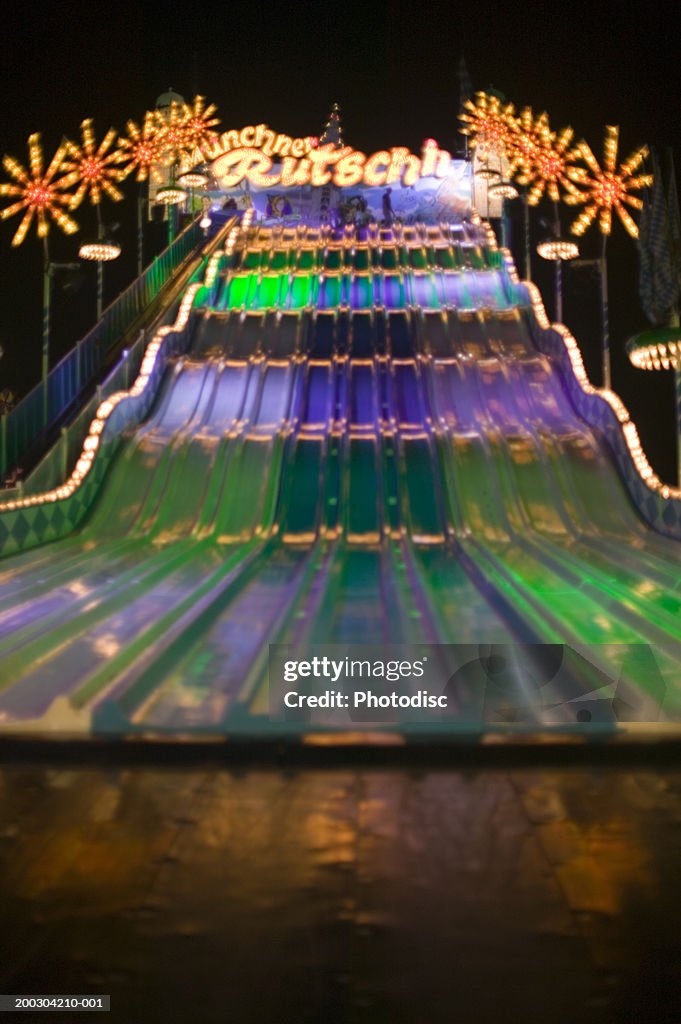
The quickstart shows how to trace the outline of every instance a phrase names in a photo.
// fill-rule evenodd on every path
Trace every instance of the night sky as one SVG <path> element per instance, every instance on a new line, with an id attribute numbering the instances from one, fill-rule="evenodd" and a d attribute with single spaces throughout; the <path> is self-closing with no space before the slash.
<path id="1" fill-rule="evenodd" d="M 138 3 L 100 4 L 75 0 L 67 5 L 55 4 L 38 19 L 35 6 L 6 5 L 3 15 L 2 97 L 4 115 L 0 130 L 0 148 L 25 162 L 27 135 L 41 130 L 49 157 L 64 134 L 75 137 L 82 118 L 93 116 L 99 136 L 111 125 L 123 130 L 127 117 L 139 119 L 169 85 L 189 99 L 197 90 L 218 104 L 223 129 L 264 121 L 289 135 L 319 134 L 333 101 L 341 103 L 346 142 L 366 151 L 403 143 L 418 151 L 424 137 L 434 136 L 443 148 L 457 149 L 457 63 L 463 50 L 475 89 L 493 85 L 518 105 L 548 110 L 553 128 L 571 124 L 600 158 L 604 124 L 621 125 L 621 158 L 643 142 L 674 146 L 681 176 L 681 60 L 678 54 L 681 18 L 660 4 L 481 4 L 373 2 L 357 7 L 341 3 Z M 633 414 L 654 467 L 668 480 L 675 475 L 672 374 L 647 374 L 630 367 L 622 349 L 627 337 L 647 324 L 637 301 L 637 249 L 617 221 L 609 249 L 614 384 Z M 0 383 L 21 393 L 39 378 L 41 259 L 38 241 L 32 234 L 18 252 L 9 248 L 17 220 L 0 224 L 0 341 L 6 353 L 0 364 Z M 600 329 L 596 280 L 575 269 L 565 276 L 565 320 L 581 344 L 592 379 L 598 383 Z M 58 290 L 55 305 L 55 354 L 67 350 L 94 319 L 94 270 L 88 267 L 79 290 Z M 121 223 L 120 237 L 129 254 L 109 273 L 110 298 L 130 277 L 134 263 L 134 201 L 105 206 L 105 221 Z M 77 240 L 53 233 L 53 258 L 76 260 Z M 536 257 L 537 278 L 551 314 L 550 278 Z M 76 213 L 84 234 L 92 233 L 95 218 L 87 207 Z M 583 255 L 595 255 L 600 239 L 593 227 L 583 243 Z M 574 214 L 563 205 L 565 223 Z"/>

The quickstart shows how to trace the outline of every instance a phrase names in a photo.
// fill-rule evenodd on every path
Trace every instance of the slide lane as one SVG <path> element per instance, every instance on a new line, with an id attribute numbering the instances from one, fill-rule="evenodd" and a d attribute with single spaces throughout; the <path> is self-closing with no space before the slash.
<path id="1" fill-rule="evenodd" d="M 490 383 L 493 367 L 461 365 L 449 368 L 452 407 L 465 413 L 458 425 L 466 430 L 449 427 L 444 432 L 455 438 L 454 458 L 447 460 L 455 477 L 455 490 L 466 506 L 465 521 L 475 544 L 483 544 L 487 555 L 496 551 L 504 566 L 527 585 L 555 591 L 546 617 L 557 614 L 565 630 L 570 632 L 570 621 L 580 625 L 583 640 L 597 643 L 642 641 L 649 632 L 643 610 L 639 618 L 626 613 L 636 602 L 622 589 L 619 603 L 612 600 L 613 580 L 603 571 L 599 575 L 592 561 L 587 560 L 589 549 L 580 548 L 579 538 L 570 531 L 554 494 L 534 440 L 514 418 L 509 394 L 501 402 Z M 589 592 L 593 593 L 593 606 L 586 615 Z M 486 384 L 478 378 L 487 374 Z M 617 565 L 609 566 L 614 574 Z"/>
<path id="2" fill-rule="evenodd" d="M 3 578 L 0 626 L 0 636 L 8 632 L 4 614 L 20 601 L 35 612 L 41 595 L 51 588 L 60 600 L 57 589 L 61 582 L 72 588 L 60 596 L 88 600 L 91 596 L 93 586 L 103 586 L 108 575 L 115 584 L 119 575 L 137 571 L 140 555 L 148 560 L 151 553 L 146 542 L 173 455 L 182 450 L 183 436 L 196 422 L 197 404 L 200 394 L 208 390 L 199 378 L 212 375 L 205 366 L 196 368 L 179 367 L 172 375 L 168 391 L 159 404 L 156 412 L 126 447 L 108 475 L 93 514 L 85 528 L 68 539 L 19 557 L 19 574 L 12 561 L 10 572 L 23 589 L 10 587 Z M 185 373 L 195 379 L 190 402 L 185 389 L 180 412 L 168 417 L 167 410 L 172 404 L 172 393 L 178 389 Z M 29 571 L 32 560 L 36 563 L 33 572 Z"/>
<path id="3" fill-rule="evenodd" d="M 245 391 L 253 400 L 249 418 L 239 420 L 235 438 L 225 437 L 218 406 L 207 399 L 199 419 L 196 406 L 187 405 L 184 423 L 189 431 L 183 445 L 200 445 L 203 426 L 223 436 L 221 442 L 214 438 L 221 464 L 213 468 L 212 479 L 219 468 L 245 500 L 235 525 L 233 507 L 220 507 L 213 517 L 210 534 L 205 529 L 211 518 L 204 517 L 204 538 L 189 540 L 207 483 L 197 478 L 197 460 L 180 450 L 151 505 L 162 512 L 155 519 L 147 516 L 146 533 L 136 544 L 140 563 L 122 577 L 115 572 L 97 587 L 94 581 L 78 601 L 71 601 L 59 611 L 51 611 L 7 635 L 10 651 L 3 651 L 3 691 L 0 697 L 0 713 L 15 714 L 20 706 L 38 714 L 45 708 L 35 703 L 49 701 L 61 690 L 81 686 L 105 665 L 111 670 L 119 660 L 125 661 L 127 651 L 146 636 L 153 625 L 182 603 L 213 574 L 220 574 L 225 561 L 226 531 L 233 530 L 232 561 L 248 556 L 249 543 L 258 531 L 263 538 L 270 526 L 276 482 L 264 486 L 263 466 L 268 466 L 270 475 L 277 476 L 281 443 L 277 436 L 282 425 L 271 418 L 278 413 L 270 398 L 273 390 L 290 397 L 295 374 L 294 367 L 284 367 L 284 377 L 274 389 L 267 382 L 268 372 L 261 363 L 257 368 L 258 381 L 248 381 Z M 187 513 L 183 525 L 185 538 L 175 525 L 171 538 L 164 518 L 170 502 L 163 499 L 169 487 L 173 492 L 175 506 L 182 510 L 182 499 L 185 495 Z M 98 556 L 106 564 L 107 540 L 100 544 L 95 534 Z M 279 413 L 286 408 L 286 399 L 278 395 Z M 82 573 L 78 568 L 78 586 L 83 586 Z M 93 536 L 93 523 L 84 531 Z M 243 432 L 248 422 L 251 436 Z M 282 375 L 279 366 L 271 372 Z"/>
<path id="4" fill-rule="evenodd" d="M 491 627 L 484 639 L 507 640 L 512 638 L 452 556 L 445 553 L 445 536 L 437 512 L 423 495 L 433 492 L 434 480 L 421 470 L 423 452 L 380 432 L 383 366 L 363 362 L 357 365 L 318 361 L 308 366 L 298 431 L 286 441 L 275 532 L 267 544 L 249 563 L 245 572 L 216 594 L 175 633 L 166 634 L 167 648 L 156 647 L 151 658 L 140 658 L 96 703 L 99 715 L 111 714 L 112 706 L 137 728 L 219 730 L 232 715 L 267 714 L 267 643 L 286 643 L 299 650 L 309 643 L 382 642 L 437 642 L 447 638 L 438 587 L 450 583 L 449 608 L 464 609 L 472 631 L 474 619 L 484 612 Z M 438 544 L 443 561 L 434 586 L 427 583 L 428 558 L 421 563 L 410 548 Z M 456 635 L 461 640 L 462 617 L 459 613 Z"/>
<path id="5" fill-rule="evenodd" d="M 678 594 L 662 587 L 664 582 L 675 584 L 674 576 L 662 560 L 656 562 L 653 552 L 661 550 L 658 540 L 652 537 L 651 551 L 644 550 L 645 562 L 636 551 L 622 555 L 621 538 L 607 551 L 598 543 L 586 544 L 568 506 L 562 503 L 562 494 L 541 443 L 541 437 L 561 437 L 559 425 L 547 418 L 546 390 L 542 388 L 543 408 L 530 405 L 528 419 L 523 417 L 503 365 L 489 356 L 471 364 L 463 360 L 434 367 L 437 415 L 445 436 L 454 443 L 454 457 L 444 459 L 444 472 L 455 477 L 451 489 L 464 503 L 463 530 L 470 532 L 474 546 L 481 548 L 487 563 L 486 576 L 492 578 L 492 558 L 520 590 L 534 596 L 534 625 L 541 636 L 552 623 L 560 629 L 555 639 L 586 643 L 657 643 L 670 680 L 678 677 Z M 622 489 L 611 465 L 602 466 L 601 487 L 610 486 L 610 502 L 623 503 Z M 570 414 L 569 437 L 584 436 L 584 428 L 564 402 L 561 412 Z M 679 554 L 670 543 L 669 554 L 678 566 Z M 634 528 L 637 543 L 641 545 L 641 530 Z M 451 407 L 443 382 L 449 381 Z M 653 569 L 652 579 L 644 574 Z"/>
<path id="6" fill-rule="evenodd" d="M 266 672 L 267 644 L 284 634 L 286 621 L 297 618 L 300 607 L 311 603 L 315 584 L 324 571 L 325 558 L 320 537 L 324 527 L 322 501 L 328 494 L 325 469 L 333 461 L 327 458 L 337 383 L 330 364 L 302 368 L 305 378 L 294 431 L 280 445 L 281 467 L 277 494 L 272 493 L 270 507 L 278 516 L 271 536 L 249 560 L 244 571 L 207 596 L 177 628 L 166 632 L 151 656 L 141 657 L 95 705 L 96 716 L 110 716 L 113 708 L 134 726 L 159 729 L 197 728 L 219 730 L 226 715 L 231 714 L 252 677 Z M 263 477 L 251 463 L 240 479 L 225 479 L 225 493 L 219 502 L 218 538 L 226 531 L 237 538 L 245 508 L 252 504 L 252 495 L 245 493 L 243 485 Z M 252 440 L 252 454 L 266 453 L 265 445 Z"/>
<path id="7" fill-rule="evenodd" d="M 524 486 L 526 510 L 534 529 L 552 539 L 554 533 L 562 537 L 574 553 L 584 558 L 622 588 L 621 600 L 626 601 L 628 594 L 645 596 L 645 615 L 654 612 L 659 599 L 676 620 L 679 610 L 678 597 L 670 592 L 678 588 L 681 557 L 678 545 L 647 530 L 636 514 L 613 465 L 604 453 L 604 445 L 574 414 L 557 377 L 551 373 L 544 359 L 531 358 L 513 363 L 504 361 L 488 383 L 487 392 L 507 413 L 515 407 L 515 418 L 522 423 L 523 437 L 516 445 L 535 452 L 537 457 L 516 454 L 513 460 L 517 470 L 522 465 L 525 476 L 535 478 Z M 622 557 L 622 541 L 627 543 L 627 558 Z"/>
<path id="8" fill-rule="evenodd" d="M 24 597 L 29 603 L 60 577 L 78 579 L 76 593 L 87 591 L 91 578 L 100 583 L 100 570 L 115 573 L 123 568 L 118 557 L 140 548 L 135 539 L 147 537 L 174 453 L 195 427 L 198 401 L 210 392 L 206 380 L 215 371 L 205 365 L 190 366 L 181 361 L 167 373 L 160 395 L 151 416 L 118 452 L 85 528 L 63 540 L 13 557 L 0 568 L 0 610 Z"/>
<path id="9" fill-rule="evenodd" d="M 327 449 L 333 445 L 331 423 L 337 410 L 337 395 L 342 389 L 341 375 L 333 372 L 331 364 L 308 366 L 298 431 L 286 440 L 277 527 L 275 535 L 234 586 L 215 596 L 187 631 L 175 637 L 168 651 L 170 672 L 161 657 L 146 666 L 135 666 L 108 697 L 131 720 L 160 728 L 176 729 L 183 722 L 206 728 L 219 728 L 224 715 L 231 711 L 252 676 L 262 674 L 267 641 L 286 640 L 287 621 L 300 622 L 300 607 L 310 610 L 329 559 L 324 550 L 334 543 L 321 539 L 322 534 L 334 535 L 338 495 L 333 483 L 335 458 Z M 329 518 L 323 516 L 324 506 L 330 510 Z"/>

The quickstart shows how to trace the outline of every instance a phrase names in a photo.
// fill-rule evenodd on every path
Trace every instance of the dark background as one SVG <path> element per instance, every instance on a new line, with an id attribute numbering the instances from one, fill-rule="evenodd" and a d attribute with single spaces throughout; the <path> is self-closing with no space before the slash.
<path id="1" fill-rule="evenodd" d="M 26 161 L 26 140 L 31 131 L 42 131 L 48 159 L 64 134 L 75 137 L 82 118 L 93 115 L 99 138 L 111 124 L 123 131 L 127 117 L 138 119 L 170 85 L 189 99 L 197 90 L 218 104 L 223 129 L 263 121 L 293 136 L 319 133 L 333 101 L 341 103 L 346 142 L 366 151 L 401 143 L 417 150 L 425 137 L 434 136 L 445 149 L 459 146 L 457 64 L 463 49 L 475 89 L 493 85 L 519 106 L 548 110 L 554 128 L 570 123 L 600 157 L 604 124 L 621 125 L 621 159 L 642 142 L 674 146 L 679 163 L 681 65 L 675 52 L 681 21 L 670 6 L 639 4 L 437 4 L 379 0 L 356 8 L 335 2 L 268 4 L 84 3 L 78 0 L 68 4 L 6 6 L 3 13 L 1 150 Z M 631 368 L 623 351 L 626 338 L 646 324 L 637 299 L 637 248 L 617 220 L 609 247 L 613 384 L 632 412 L 653 465 L 666 480 L 676 475 L 672 374 L 648 374 Z M 22 394 L 39 378 L 41 249 L 33 232 L 17 252 L 9 247 L 17 219 L 0 224 L 0 341 L 6 353 L 0 365 L 0 384 Z M 600 384 L 598 282 L 584 271 L 566 271 L 564 319 L 581 344 L 592 381 Z M 66 351 L 94 320 L 94 267 L 86 267 L 80 290 L 55 288 L 53 359 Z M 127 182 L 128 201 L 104 207 L 104 220 L 119 222 L 126 255 L 107 270 L 107 296 L 112 298 L 134 273 L 134 182 Z M 76 260 L 78 237 L 67 238 L 51 231 L 54 259 Z M 533 270 L 552 314 L 550 269 L 535 257 Z M 84 206 L 75 214 L 85 236 L 95 230 L 92 209 Z M 593 227 L 581 246 L 585 256 L 596 255 L 601 237 Z M 150 233 L 149 252 L 162 244 L 163 228 Z M 561 207 L 566 225 L 574 210 Z M 535 245 L 542 234 L 535 215 Z"/>

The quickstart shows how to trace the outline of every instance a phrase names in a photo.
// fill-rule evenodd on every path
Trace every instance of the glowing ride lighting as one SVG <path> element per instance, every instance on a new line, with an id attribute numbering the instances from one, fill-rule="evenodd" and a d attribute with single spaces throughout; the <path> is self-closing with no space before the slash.
<path id="1" fill-rule="evenodd" d="M 220 119 L 214 116 L 217 111 L 217 107 L 214 103 L 205 108 L 205 98 L 197 94 L 192 102 L 191 106 L 185 103 L 181 107 L 181 123 L 183 134 L 183 148 L 209 151 L 216 145 L 218 136 L 214 129 L 220 123 Z"/>
<path id="2" fill-rule="evenodd" d="M 210 156 L 214 158 L 235 149 L 246 148 L 254 148 L 262 150 L 268 156 L 278 155 L 282 157 L 292 156 L 298 160 L 319 146 L 319 141 L 316 137 L 298 138 L 292 138 L 284 134 L 274 132 L 265 123 L 256 126 L 250 125 L 238 130 L 233 129 L 222 133 L 215 148 L 211 151 Z"/>
<path id="3" fill-rule="evenodd" d="M 120 256 L 121 248 L 118 243 L 102 239 L 83 243 L 80 247 L 78 254 L 80 258 L 92 261 L 101 262 L 106 262 L 114 260 Z"/>
<path id="4" fill-rule="evenodd" d="M 498 198 L 505 199 L 513 199 L 517 198 L 519 194 L 518 191 L 510 181 L 501 180 L 493 184 L 489 187 L 489 194 Z"/>
<path id="5" fill-rule="evenodd" d="M 511 141 L 511 136 L 514 129 L 514 104 L 502 104 L 498 97 L 484 92 L 477 92 L 474 100 L 467 100 L 464 104 L 464 112 L 458 116 L 464 125 L 459 130 L 465 135 L 470 136 L 471 149 L 494 150 L 503 154 Z"/>
<path id="6" fill-rule="evenodd" d="M 336 149 L 330 144 L 313 149 L 302 159 L 286 156 L 276 168 L 272 159 L 264 150 L 253 147 L 239 147 L 222 154 L 213 161 L 212 170 L 223 189 L 234 188 L 245 179 L 255 186 L 265 188 L 281 184 L 286 187 L 302 185 L 322 186 L 332 183 L 339 187 L 352 187 L 361 183 L 380 187 L 401 181 L 407 186 L 416 184 L 420 177 L 430 176 L 446 178 L 452 158 L 447 151 L 441 150 L 430 140 L 425 141 L 420 159 L 404 147 L 394 147 L 389 151 L 379 151 L 369 156 L 348 147 Z"/>
<path id="7" fill-rule="evenodd" d="M 576 258 L 579 254 L 579 247 L 571 240 L 551 238 L 539 243 L 536 248 L 537 253 L 544 259 L 552 261 L 566 261 Z"/>
<path id="8" fill-rule="evenodd" d="M 520 184 L 528 184 L 533 159 L 540 143 L 540 138 L 548 124 L 548 116 L 545 112 L 535 118 L 531 107 L 525 106 L 518 117 L 510 116 L 508 120 L 510 132 L 506 145 L 506 153 L 509 163 L 507 172 L 510 179 L 516 178 Z"/>
<path id="9" fill-rule="evenodd" d="M 501 179 L 501 174 L 499 171 L 495 170 L 488 166 L 484 166 L 476 171 L 476 175 L 479 179 L 492 181 Z"/>
<path id="10" fill-rule="evenodd" d="M 159 184 L 163 183 L 163 178 L 158 169 L 158 165 L 162 162 L 163 153 L 157 120 L 153 112 L 147 111 L 141 129 L 134 120 L 128 120 L 126 125 L 127 136 L 119 139 L 120 150 L 126 162 L 125 175 L 129 174 L 136 169 L 136 181 L 141 182 L 150 179 Z"/>
<path id="11" fill-rule="evenodd" d="M 625 206 L 642 209 L 642 200 L 629 194 L 652 183 L 651 175 L 632 176 L 649 152 L 645 146 L 632 153 L 617 171 L 618 127 L 607 126 L 604 147 L 604 167 L 600 167 L 587 143 L 583 141 L 569 149 L 574 131 L 569 127 L 556 132 L 551 132 L 547 113 L 535 117 L 530 107 L 523 108 L 519 117 L 514 116 L 513 104 L 504 104 L 494 95 L 478 91 L 474 101 L 468 99 L 460 116 L 462 133 L 471 137 L 471 147 L 492 152 L 509 160 L 508 176 L 529 187 L 528 202 L 536 206 L 545 191 L 554 202 L 560 201 L 562 188 L 565 202 L 571 205 L 585 204 L 585 208 L 570 227 L 574 235 L 582 235 L 598 215 L 600 231 L 606 235 L 610 234 L 613 208 L 631 236 L 638 237 L 638 228 Z M 487 167 L 477 173 L 483 178 L 494 174 Z M 577 159 L 582 159 L 588 167 L 574 166 Z"/>
<path id="12" fill-rule="evenodd" d="M 163 154 L 162 162 L 168 164 L 174 163 L 188 150 L 188 143 L 184 132 L 182 107 L 177 101 L 173 101 L 166 115 L 159 111 L 154 111 L 155 117 L 158 142 Z"/>
<path id="13" fill-rule="evenodd" d="M 214 154 L 218 147 L 218 137 L 213 128 L 219 124 L 219 119 L 213 116 L 218 108 L 213 104 L 206 108 L 204 96 L 196 96 L 190 105 L 184 102 L 173 101 L 166 112 L 156 110 L 153 114 L 159 146 L 162 152 L 162 162 L 168 164 L 179 163 L 187 169 L 207 156 Z"/>
<path id="14" fill-rule="evenodd" d="M 37 132 L 28 139 L 29 161 L 29 171 L 13 157 L 5 155 L 1 164 L 13 181 L 0 184 L 0 195 L 15 197 L 15 201 L 0 211 L 0 219 L 4 220 L 23 211 L 23 216 L 11 243 L 15 248 L 22 243 L 34 219 L 37 219 L 37 233 L 40 238 L 47 237 L 50 219 L 66 234 L 70 235 L 78 231 L 78 225 L 62 208 L 71 206 L 72 196 L 64 192 L 77 181 L 77 174 L 71 173 L 56 177 L 63 169 L 66 145 L 62 144 L 55 153 L 46 170 L 44 170 L 44 159 L 40 136 Z"/>
<path id="15" fill-rule="evenodd" d="M 125 153 L 121 148 L 111 149 L 118 133 L 113 129 L 109 130 L 97 147 L 96 143 L 92 119 L 88 118 L 81 123 L 81 147 L 68 140 L 65 141 L 66 155 L 64 162 L 64 168 L 72 173 L 79 185 L 71 200 L 71 208 L 76 209 L 87 195 L 94 206 L 99 204 L 103 194 L 113 201 L 122 201 L 123 195 L 116 183 L 125 177 L 127 172 L 118 166 L 125 160 Z"/>
<path id="16" fill-rule="evenodd" d="M 567 150 L 573 135 L 571 127 L 557 133 L 550 131 L 548 116 L 545 112 L 536 117 L 530 107 L 524 107 L 519 116 L 515 116 L 512 104 L 503 105 L 496 96 L 478 92 L 475 103 L 468 101 L 465 114 L 460 115 L 464 125 L 460 131 L 471 137 L 471 147 L 507 161 L 506 173 L 510 182 L 514 178 L 522 185 L 528 186 L 527 198 L 530 205 L 537 205 L 545 190 L 555 202 L 560 198 L 559 185 L 568 193 L 577 191 L 567 175 L 568 166 L 581 154 L 578 149 Z M 481 178 L 502 178 L 501 173 L 495 173 L 489 165 L 476 173 Z M 506 198 L 516 198 L 509 191 Z M 501 196 L 501 188 L 495 193 Z"/>
<path id="17" fill-rule="evenodd" d="M 632 238 L 638 238 L 638 228 L 624 204 L 638 210 L 642 209 L 643 203 L 639 197 L 630 195 L 630 191 L 636 191 L 652 184 L 652 175 L 633 176 L 648 154 L 648 147 L 644 146 L 635 151 L 617 168 L 617 155 L 619 139 L 619 127 L 606 125 L 603 168 L 599 164 L 587 143 L 581 141 L 579 149 L 591 175 L 585 174 L 580 178 L 574 178 L 586 191 L 577 191 L 577 195 L 566 196 L 565 200 L 569 205 L 585 204 L 585 208 L 574 221 L 570 230 L 576 236 L 582 236 L 597 217 L 601 234 L 610 235 L 612 227 L 612 214 L 613 208 Z"/>
<path id="18" fill-rule="evenodd" d="M 628 342 L 627 349 L 630 361 L 637 368 L 650 371 L 672 369 L 676 371 L 681 370 L 681 328 L 668 327 L 648 330 L 637 335 Z"/>
<path id="19" fill-rule="evenodd" d="M 198 171 L 190 171 L 179 175 L 177 179 L 178 184 L 188 188 L 200 188 L 204 186 L 208 183 L 208 176 Z"/>
<path id="20" fill-rule="evenodd" d="M 162 205 L 175 205 L 183 202 L 187 199 L 188 195 L 185 189 L 171 185 L 159 189 L 156 193 L 155 202 Z"/>
<path id="21" fill-rule="evenodd" d="M 518 169 L 517 178 L 519 183 L 529 187 L 527 202 L 533 206 L 538 204 L 545 192 L 555 204 L 561 200 L 561 190 L 578 201 L 581 194 L 572 182 L 585 180 L 586 174 L 584 168 L 574 166 L 575 162 L 581 155 L 580 146 L 569 148 L 574 134 L 572 127 L 566 127 L 557 132 L 552 132 L 549 125 L 548 117 L 545 113 L 533 124 L 531 137 L 522 157 L 518 156 L 517 165 Z M 522 151 L 522 146 L 519 136 L 517 144 Z M 520 125 L 517 131 L 522 132 Z"/>
<path id="22" fill-rule="evenodd" d="M 204 286 L 208 288 L 213 286 L 217 277 L 219 265 L 223 255 L 224 254 L 218 251 L 212 255 L 208 263 L 204 280 Z"/>

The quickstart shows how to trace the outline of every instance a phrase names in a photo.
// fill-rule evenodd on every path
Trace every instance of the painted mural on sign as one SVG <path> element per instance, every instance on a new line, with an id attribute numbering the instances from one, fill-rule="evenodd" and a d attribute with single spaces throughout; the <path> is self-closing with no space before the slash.
<path id="1" fill-rule="evenodd" d="M 212 181 L 217 194 L 223 197 L 222 203 L 239 208 L 253 206 L 265 221 L 292 223 L 301 221 L 360 226 L 371 223 L 387 224 L 459 220 L 471 214 L 471 184 L 470 163 L 454 159 L 432 139 L 426 139 L 418 156 L 401 146 L 367 155 L 346 145 L 320 145 L 314 137 L 295 139 L 272 130 L 263 124 L 224 133 L 210 154 Z"/>
<path id="2" fill-rule="evenodd" d="M 253 205 L 265 221 L 293 223 L 303 221 L 327 222 L 338 227 L 346 225 L 365 226 L 374 223 L 389 225 L 396 223 L 410 224 L 417 222 L 436 223 L 442 220 L 458 221 L 471 214 L 470 191 L 471 183 L 469 166 L 462 161 L 453 161 L 448 174 L 445 179 L 423 178 L 409 186 L 399 183 L 389 186 L 369 186 L 361 184 L 351 188 L 342 188 L 332 185 L 322 189 L 309 186 L 295 188 L 273 187 L 269 189 L 250 188 L 247 194 L 243 191 L 238 205 Z"/>

